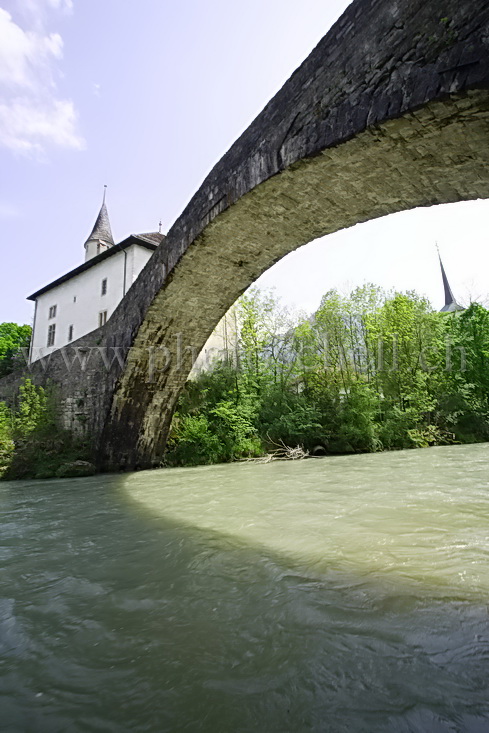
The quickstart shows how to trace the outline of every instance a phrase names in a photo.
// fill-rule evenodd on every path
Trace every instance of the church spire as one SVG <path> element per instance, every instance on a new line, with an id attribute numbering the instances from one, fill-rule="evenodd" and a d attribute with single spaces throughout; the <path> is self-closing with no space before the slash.
<path id="1" fill-rule="evenodd" d="M 104 251 L 115 244 L 112 233 L 107 209 L 105 201 L 106 195 L 106 190 L 107 186 L 104 186 L 103 202 L 94 226 L 90 235 L 84 244 L 86 252 L 85 261 Z"/>
<path id="2" fill-rule="evenodd" d="M 436 245 L 442 277 L 443 284 L 444 290 L 445 301 L 444 305 L 440 310 L 440 312 L 451 312 L 460 310 L 464 309 L 456 301 L 452 291 L 442 262 L 441 257 L 439 250 L 438 245 Z"/>

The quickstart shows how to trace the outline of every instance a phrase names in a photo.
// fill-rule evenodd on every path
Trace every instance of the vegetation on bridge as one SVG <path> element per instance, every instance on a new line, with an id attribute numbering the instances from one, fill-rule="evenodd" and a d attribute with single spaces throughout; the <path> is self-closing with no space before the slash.
<path id="1" fill-rule="evenodd" d="M 190 465 L 228 461 L 262 454 L 278 443 L 329 453 L 354 453 L 489 440 L 489 312 L 476 302 L 462 313 L 444 314 L 433 311 L 427 300 L 414 293 L 386 293 L 371 285 L 358 288 L 345 297 L 335 290 L 327 292 L 313 317 L 292 317 L 271 294 L 254 290 L 236 303 L 239 332 L 236 345 L 212 368 L 187 384 L 174 418 L 165 460 L 166 465 Z"/>

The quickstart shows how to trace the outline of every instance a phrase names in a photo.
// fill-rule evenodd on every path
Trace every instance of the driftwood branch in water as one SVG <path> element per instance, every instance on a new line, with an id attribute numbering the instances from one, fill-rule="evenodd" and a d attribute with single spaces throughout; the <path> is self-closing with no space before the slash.
<path id="1" fill-rule="evenodd" d="M 251 458 L 243 459 L 244 462 L 267 463 L 274 461 L 301 460 L 310 457 L 310 453 L 301 446 L 289 447 L 280 440 L 280 443 L 276 443 L 269 438 L 271 444 L 277 447 L 264 456 L 256 458 Z"/>

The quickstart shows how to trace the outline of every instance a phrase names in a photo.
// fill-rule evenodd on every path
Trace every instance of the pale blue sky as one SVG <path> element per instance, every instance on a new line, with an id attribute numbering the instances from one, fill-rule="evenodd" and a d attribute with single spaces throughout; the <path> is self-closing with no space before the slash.
<path id="1" fill-rule="evenodd" d="M 108 208 L 116 240 L 131 233 L 157 229 L 159 218 L 167 231 L 208 172 L 293 72 L 348 4 L 347 0 L 250 0 L 241 6 L 218 0 L 189 0 L 179 3 L 155 0 L 0 0 L 0 216 L 3 268 L 0 293 L 0 321 L 32 322 L 32 305 L 24 297 L 83 261 L 83 243 L 92 227 L 101 202 L 103 184 L 108 183 Z M 434 246 L 438 240 L 452 287 L 461 300 L 488 296 L 487 200 L 405 213 L 343 231 L 298 250 L 266 273 L 259 284 L 276 287 L 279 295 L 308 311 L 316 307 L 324 291 L 374 281 L 388 288 L 415 289 L 428 294 L 435 306 L 442 306 L 442 292 Z"/>

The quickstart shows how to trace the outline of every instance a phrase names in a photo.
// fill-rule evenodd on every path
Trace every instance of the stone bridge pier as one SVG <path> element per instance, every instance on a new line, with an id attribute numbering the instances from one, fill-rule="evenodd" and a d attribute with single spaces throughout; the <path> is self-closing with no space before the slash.
<path id="1" fill-rule="evenodd" d="M 81 411 L 85 425 L 97 444 L 99 467 L 106 469 L 148 467 L 159 464 L 178 397 L 192 366 L 192 352 L 197 354 L 221 317 L 243 291 L 280 258 L 311 240 L 371 219 L 410 208 L 489 197 L 489 0 L 355 0 L 295 73 L 209 174 L 105 327 L 78 341 L 71 347 L 118 356 L 110 365 L 97 355 L 84 370 L 78 362 L 67 371 L 66 358 L 55 352 L 45 372 L 37 365 L 36 378 L 58 383 L 66 420 L 73 422 L 73 410 Z"/>

